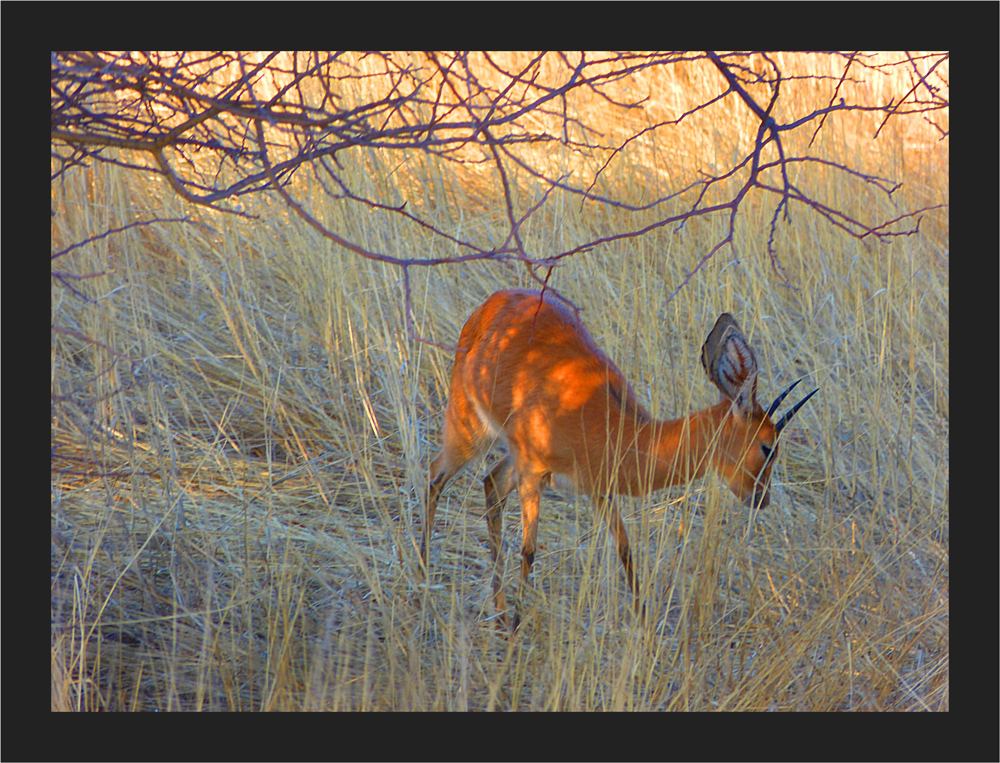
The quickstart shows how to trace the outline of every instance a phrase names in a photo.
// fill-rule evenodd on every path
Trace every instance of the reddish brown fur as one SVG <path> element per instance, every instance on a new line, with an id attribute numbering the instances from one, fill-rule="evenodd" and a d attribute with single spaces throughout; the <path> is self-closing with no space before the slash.
<path id="1" fill-rule="evenodd" d="M 494 564 L 493 587 L 498 612 L 505 613 L 507 603 L 501 588 L 500 516 L 506 495 L 518 487 L 522 508 L 522 579 L 526 578 L 534 559 L 540 490 L 552 481 L 590 495 L 612 530 L 631 590 L 639 596 L 624 526 L 609 494 L 641 495 L 703 476 L 711 465 L 739 499 L 765 508 L 769 502 L 768 486 L 775 447 L 775 426 L 756 400 L 756 360 L 731 316 L 722 316 L 705 345 L 706 369 L 726 398 L 718 404 L 676 420 L 656 421 L 644 410 L 620 371 L 600 349 L 570 309 L 555 298 L 532 291 L 498 291 L 472 313 L 461 332 L 444 423 L 442 450 L 432 462 L 420 553 L 426 565 L 434 515 L 439 496 L 449 480 L 473 458 L 487 451 L 498 438 L 507 440 L 509 453 L 484 481 L 491 552 Z"/>

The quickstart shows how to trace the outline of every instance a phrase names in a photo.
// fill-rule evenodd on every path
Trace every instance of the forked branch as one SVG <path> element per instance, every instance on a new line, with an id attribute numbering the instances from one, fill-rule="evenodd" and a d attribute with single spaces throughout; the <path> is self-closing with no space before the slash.
<path id="1" fill-rule="evenodd" d="M 916 234 L 923 209 L 902 211 L 890 219 L 863 220 L 823 201 L 790 171 L 815 166 L 844 175 L 890 197 L 899 181 L 866 175 L 848 165 L 790 148 L 787 136 L 808 124 L 813 131 L 809 148 L 832 114 L 882 114 L 874 140 L 889 120 L 917 113 L 946 138 L 947 81 L 939 75 L 948 53 L 874 61 L 859 53 L 821 54 L 845 59 L 839 76 L 785 74 L 776 54 L 704 52 L 611 55 L 543 53 L 517 59 L 469 52 L 420 54 L 256 53 L 55 52 L 51 56 L 51 135 L 53 180 L 78 167 L 101 161 L 161 176 L 187 201 L 246 217 L 241 199 L 256 193 L 277 194 L 294 213 L 329 240 L 362 257 L 402 268 L 408 330 L 417 339 L 410 308 L 410 269 L 485 260 L 521 263 L 539 284 L 546 285 L 553 269 L 578 253 L 717 213 L 727 216 L 725 232 L 687 275 L 678 290 L 721 249 L 735 247 L 735 224 L 744 201 L 754 191 L 775 197 L 767 249 L 775 272 L 784 279 L 779 222 L 797 205 L 855 237 L 881 239 Z M 459 165 L 481 177 L 487 166 L 505 207 L 506 233 L 497 245 L 438 222 L 434 212 L 364 189 L 343 159 L 366 152 L 408 163 L 423 155 Z M 642 143 L 666 144 L 685 122 L 718 109 L 748 112 L 757 126 L 751 147 L 729 163 L 669 189 L 652 183 L 642 204 L 603 180 Z M 348 231 L 334 231 L 320 219 L 300 178 L 305 169 L 334 203 L 361 205 L 417 226 L 447 245 L 448 255 L 404 257 L 366 245 Z M 616 210 L 616 231 L 568 245 L 563 251 L 534 252 L 523 225 L 553 201 L 555 191 L 572 194 L 584 208 Z M 671 114 L 649 82 L 668 82 L 683 69 L 683 77 L 700 71 L 704 91 Z M 883 103 L 850 102 L 853 84 L 906 71 L 910 79 Z M 791 84 L 804 79 L 829 88 L 824 107 L 800 114 L 782 100 Z M 621 120 L 599 120 L 597 112 L 574 108 L 592 96 Z M 547 160 L 555 149 L 575 159 L 572 174 Z M 629 122 L 625 115 L 648 115 Z"/>

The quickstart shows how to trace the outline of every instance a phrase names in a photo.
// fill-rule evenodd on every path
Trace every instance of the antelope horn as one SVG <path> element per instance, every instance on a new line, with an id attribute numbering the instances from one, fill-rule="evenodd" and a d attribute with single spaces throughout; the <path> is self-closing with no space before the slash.
<path id="1" fill-rule="evenodd" d="M 781 402 L 784 400 L 794 387 L 802 381 L 802 377 L 792 383 L 782 392 L 778 395 L 767 410 L 767 416 L 769 417 L 773 416 Z"/>
<path id="2" fill-rule="evenodd" d="M 775 425 L 775 432 L 776 436 L 780 433 L 802 406 L 814 395 L 820 390 L 817 388 L 812 391 L 785 413 L 779 421 Z M 801 379 L 788 387 L 772 404 L 768 412 L 768 416 L 772 414 L 780 403 L 790 391 Z"/>

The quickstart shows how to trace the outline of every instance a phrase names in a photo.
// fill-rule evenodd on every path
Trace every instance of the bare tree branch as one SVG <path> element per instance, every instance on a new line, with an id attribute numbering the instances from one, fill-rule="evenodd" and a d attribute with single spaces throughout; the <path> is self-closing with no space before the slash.
<path id="1" fill-rule="evenodd" d="M 820 200 L 792 170 L 814 166 L 845 175 L 891 197 L 900 182 L 865 174 L 852 167 L 790 148 L 786 137 L 811 124 L 810 149 L 832 114 L 881 114 L 875 140 L 890 119 L 918 113 L 944 138 L 948 129 L 931 120 L 948 107 L 948 84 L 938 75 L 949 54 L 901 55 L 887 63 L 856 52 L 817 54 L 845 61 L 840 76 L 785 74 L 777 54 L 705 51 L 607 55 L 540 53 L 509 67 L 492 54 L 448 53 L 407 54 L 259 53 L 54 52 L 51 56 L 51 133 L 53 180 L 76 167 L 105 162 L 162 176 L 179 196 L 190 202 L 245 216 L 239 200 L 250 193 L 277 194 L 295 214 L 326 238 L 358 255 L 403 269 L 408 330 L 414 336 L 409 299 L 409 269 L 482 260 L 523 263 L 532 278 L 546 285 L 554 267 L 580 252 L 716 213 L 728 216 L 727 230 L 687 275 L 688 280 L 721 249 L 733 246 L 740 207 L 751 192 L 774 196 L 767 249 L 775 273 L 788 282 L 780 257 L 780 225 L 795 204 L 855 237 L 885 240 L 919 231 L 919 215 L 933 207 L 902 212 L 891 219 L 861 220 Z M 491 166 L 503 199 L 507 231 L 502 244 L 490 248 L 441 226 L 422 210 L 360 190 L 342 160 L 361 151 L 390 152 L 404 160 L 424 154 L 473 169 Z M 659 139 L 699 113 L 723 107 L 745 111 L 757 125 L 752 147 L 729 164 L 638 204 L 601 181 L 632 147 Z M 398 216 L 448 243 L 459 252 L 451 256 L 409 258 L 374 250 L 323 224 L 295 181 L 305 169 L 330 198 Z M 526 222 L 548 203 L 556 190 L 573 194 L 582 205 L 609 206 L 642 221 L 558 252 L 532 253 L 521 232 Z M 705 92 L 696 104 L 620 131 L 568 107 L 577 94 L 595 94 L 598 102 L 626 114 L 653 114 L 650 96 L 635 85 L 638 74 L 665 77 L 681 67 L 699 67 L 708 83 L 714 71 L 720 86 Z M 907 71 L 910 84 L 881 103 L 850 102 L 852 88 L 866 79 Z M 784 84 L 808 79 L 824 86 L 823 106 L 803 114 L 783 107 Z M 549 145 L 591 162 L 589 172 L 569 174 L 544 161 L 546 152 L 525 149 Z M 511 180 L 514 167 L 539 183 L 528 200 Z"/>

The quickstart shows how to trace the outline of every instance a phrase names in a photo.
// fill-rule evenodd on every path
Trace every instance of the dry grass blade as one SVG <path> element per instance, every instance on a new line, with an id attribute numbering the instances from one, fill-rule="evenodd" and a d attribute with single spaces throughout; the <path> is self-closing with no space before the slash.
<path id="1" fill-rule="evenodd" d="M 941 209 L 925 213 L 919 235 L 862 241 L 801 206 L 780 228 L 780 273 L 768 253 L 774 208 L 748 195 L 732 230 L 739 258 L 714 250 L 731 220 L 709 217 L 616 239 L 662 218 L 642 205 L 678 192 L 704 169 L 748 152 L 757 127 L 729 103 L 677 120 L 687 92 L 716 93 L 722 80 L 693 68 L 637 72 L 565 99 L 572 117 L 614 136 L 639 134 L 609 157 L 577 143 L 503 145 L 511 157 L 534 158 L 566 186 L 547 187 L 506 154 L 507 186 L 477 164 L 423 153 L 410 164 L 380 149 L 336 155 L 354 190 L 401 205 L 451 240 L 398 213 L 320 194 L 326 174 L 295 175 L 293 189 L 328 229 L 404 259 L 455 256 L 459 239 L 488 252 L 512 234 L 504 191 L 525 249 L 540 255 L 607 241 L 552 263 L 551 284 L 582 308 L 581 318 L 656 417 L 678 416 L 718 401 L 699 364 L 698 350 L 717 315 L 731 311 L 755 349 L 764 401 L 801 376 L 822 389 L 785 429 L 768 508 L 752 515 L 712 479 L 621 505 L 649 613 L 645 627 L 636 621 L 615 550 L 586 500 L 550 490 L 544 497 L 534 571 L 520 596 L 526 619 L 513 639 L 495 629 L 482 486 L 491 458 L 456 479 L 439 505 L 429 579 L 417 575 L 417 541 L 428 459 L 435 453 L 453 355 L 410 335 L 451 347 L 469 311 L 497 288 L 529 284 L 523 263 L 465 262 L 407 271 L 335 247 L 273 196 L 241 196 L 247 218 L 183 204 L 160 178 L 108 162 L 66 167 L 52 187 L 52 250 L 60 253 L 51 301 L 51 707 L 62 710 L 949 710 L 949 460 L 948 217 Z M 817 157 L 856 162 L 859 172 L 906 181 L 892 196 L 819 163 L 795 167 L 789 180 L 855 216 L 935 206 L 948 198 L 946 111 L 931 124 L 917 115 L 833 114 L 813 142 Z M 786 80 L 787 109 L 825 104 L 847 61 L 838 59 L 818 80 Z M 506 519 L 508 588 L 516 588 L 518 501 L 510 498 Z M 532 60 L 495 55 L 489 76 L 521 72 L 527 88 Z M 624 204 L 583 205 L 577 189 L 588 184 Z M 785 54 L 777 59 L 785 73 L 818 62 Z M 649 96 L 642 109 L 618 108 L 638 90 Z M 363 99 L 364 77 L 337 97 Z M 814 128 L 782 137 L 808 145 Z"/>

